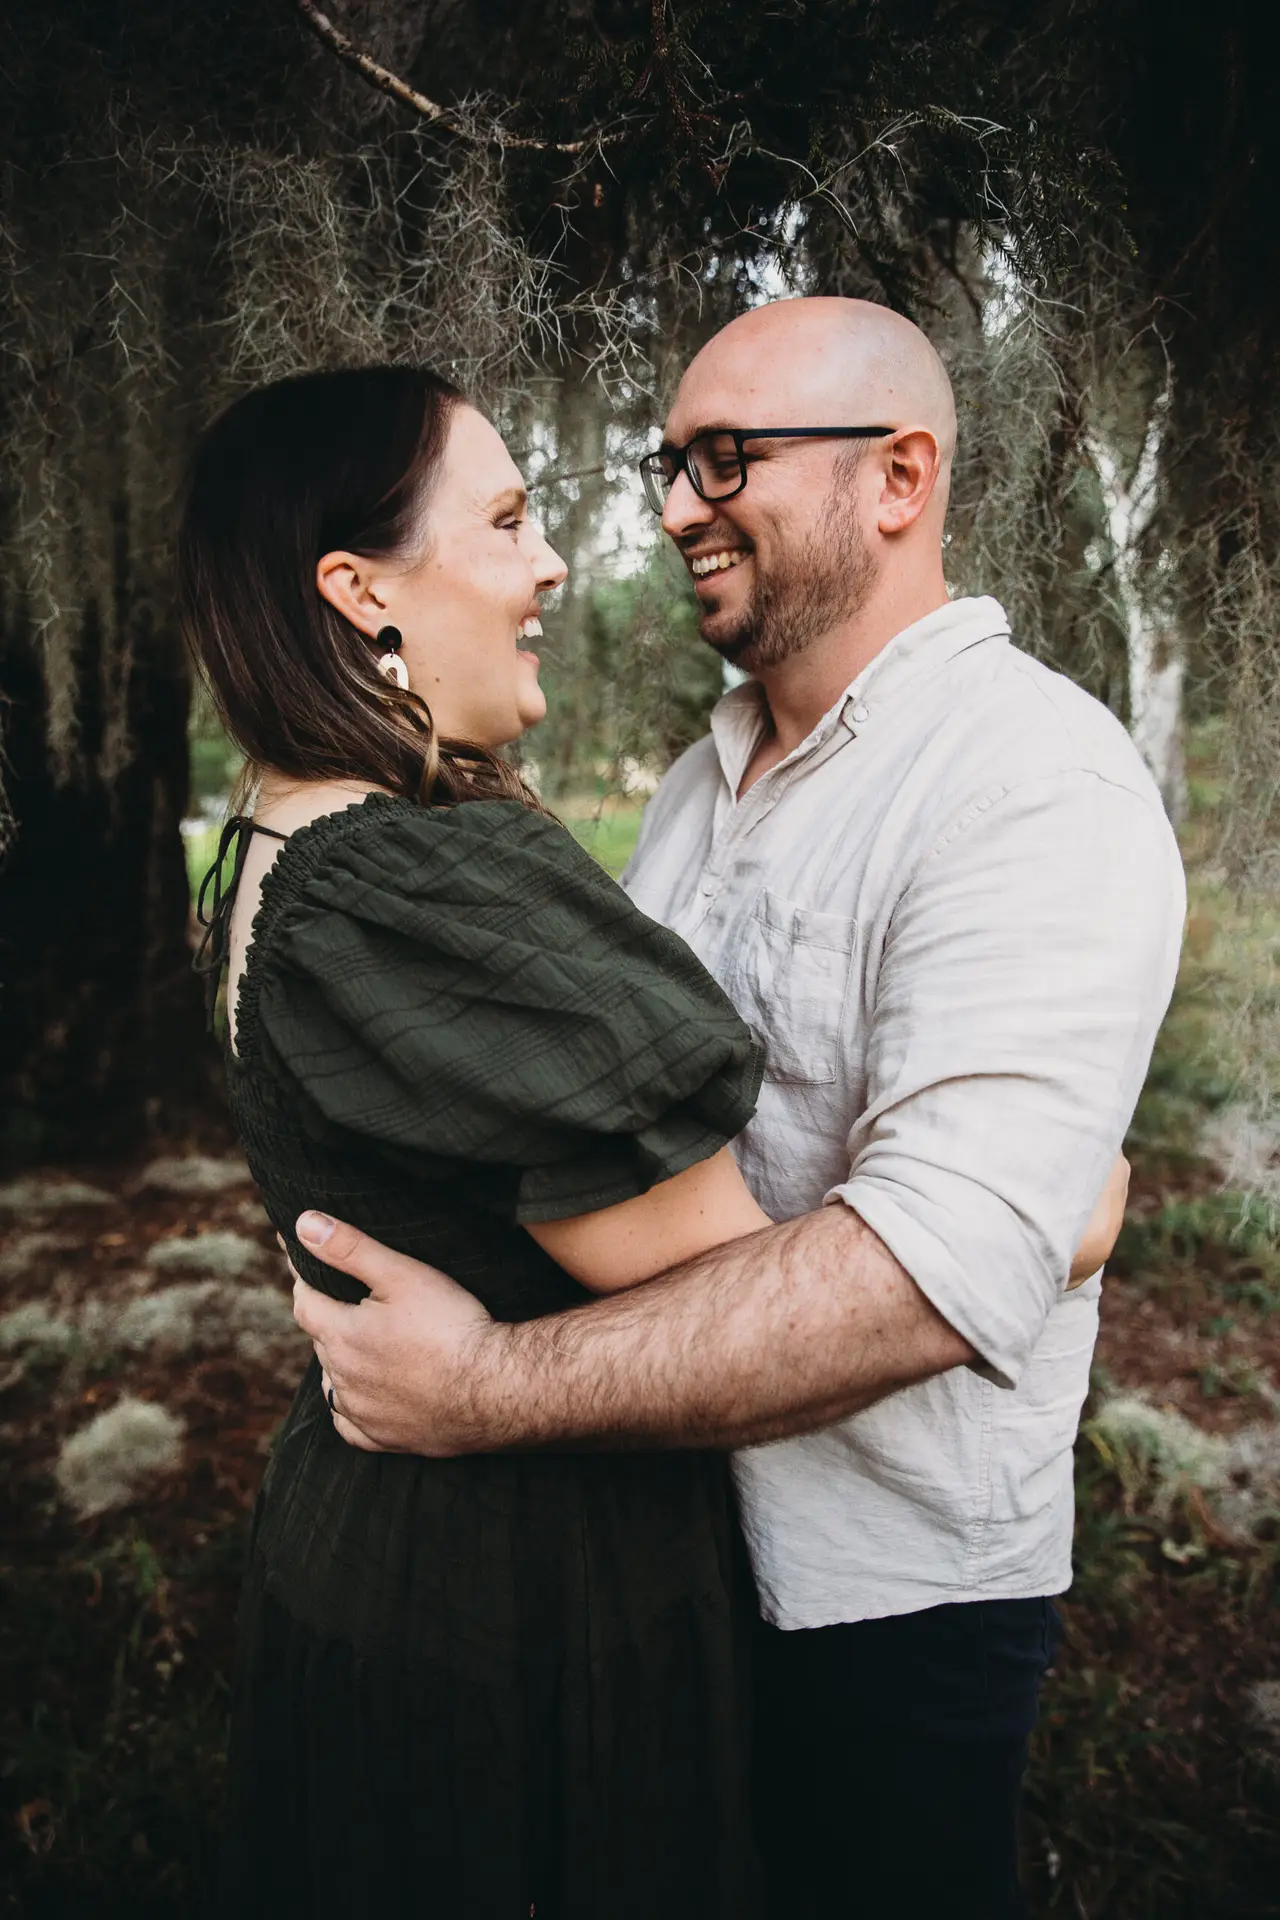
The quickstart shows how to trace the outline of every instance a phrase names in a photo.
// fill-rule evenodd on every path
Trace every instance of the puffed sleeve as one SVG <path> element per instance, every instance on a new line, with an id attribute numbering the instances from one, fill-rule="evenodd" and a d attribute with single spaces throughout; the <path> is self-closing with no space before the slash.
<path id="1" fill-rule="evenodd" d="M 717 1151 L 752 1117 L 763 1060 L 748 1028 L 683 941 L 642 914 L 561 826 L 510 801 L 487 801 L 434 809 L 386 799 L 363 806 L 352 830 L 328 848 L 279 920 L 259 987 L 258 1020 L 263 1041 L 326 1120 L 387 1148 L 430 1162 L 436 1178 L 453 1166 L 507 1168 L 504 1208 L 523 1224 L 569 1217 L 627 1200 Z"/>

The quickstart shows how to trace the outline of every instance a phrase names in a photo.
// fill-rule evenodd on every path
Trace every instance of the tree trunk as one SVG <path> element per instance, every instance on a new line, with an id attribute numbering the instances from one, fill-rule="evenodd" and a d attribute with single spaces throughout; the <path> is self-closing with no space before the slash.
<path id="1" fill-rule="evenodd" d="M 589 614 L 594 558 L 610 485 L 603 471 L 606 451 L 606 410 L 599 392 L 571 365 L 560 382 L 555 411 L 555 464 L 559 471 L 581 476 L 554 490 L 559 498 L 535 494 L 534 512 L 548 515 L 548 536 L 568 567 L 568 578 L 548 621 L 548 690 L 552 700 L 547 722 L 530 738 L 529 753 L 539 766 L 547 794 L 561 795 L 589 773 L 590 760 L 600 744 L 601 690 L 593 678 L 590 651 Z"/>
<path id="2" fill-rule="evenodd" d="M 1157 632 L 1140 620 L 1131 627 L 1129 641 L 1131 732 L 1133 740 L 1154 778 L 1170 819 L 1177 825 L 1184 819 L 1187 799 L 1182 717 L 1182 703 L 1185 662 L 1176 634 Z"/>
<path id="3" fill-rule="evenodd" d="M 47 699 L 33 635 L 9 627 L 0 641 L 0 673 L 7 710 L 5 787 L 13 818 L 12 842 L 0 881 L 0 960 L 4 1013 L 0 1036 L 0 1145 L 10 1157 L 62 1155 L 126 1146 L 148 1131 L 186 1123 L 198 1107 L 218 1109 L 211 1044 L 205 1035 L 188 939 L 188 891 L 179 824 L 187 802 L 187 677 L 176 642 L 135 618 L 125 717 L 137 752 L 110 783 L 100 777 L 88 752 L 68 778 L 57 777 L 47 739 Z M 86 622 L 77 673 L 81 734 L 87 748 L 100 739 L 105 717 L 95 658 L 99 641 L 92 612 Z"/>
<path id="4" fill-rule="evenodd" d="M 1126 481 L 1113 451 L 1098 434 L 1089 436 L 1089 447 L 1100 485 L 1114 557 L 1114 574 L 1126 631 L 1129 678 L 1130 732 L 1155 781 L 1170 819 L 1178 825 L 1186 810 L 1186 783 L 1182 720 L 1184 657 L 1176 632 L 1159 620 L 1144 599 L 1140 583 L 1141 545 L 1154 516 L 1166 402 L 1162 396 L 1152 409 L 1135 469 Z"/>

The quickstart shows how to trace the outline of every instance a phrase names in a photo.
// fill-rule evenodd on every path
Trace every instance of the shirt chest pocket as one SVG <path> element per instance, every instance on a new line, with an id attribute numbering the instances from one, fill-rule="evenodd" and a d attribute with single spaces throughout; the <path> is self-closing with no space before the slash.
<path id="1" fill-rule="evenodd" d="M 798 906 L 765 889 L 744 929 L 736 998 L 739 1010 L 767 1048 L 766 1077 L 783 1081 L 830 1083 L 836 1079 L 857 934 L 857 921 L 835 913 Z"/>

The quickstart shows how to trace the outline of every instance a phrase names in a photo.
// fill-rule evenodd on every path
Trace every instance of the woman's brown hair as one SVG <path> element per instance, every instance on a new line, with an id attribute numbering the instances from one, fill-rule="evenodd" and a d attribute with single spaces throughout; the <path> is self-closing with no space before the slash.
<path id="1" fill-rule="evenodd" d="M 538 806 L 512 766 L 481 746 L 437 737 L 428 707 L 418 695 L 398 688 L 376 671 L 377 647 L 319 594 L 315 578 L 318 559 L 336 549 L 371 558 L 419 553 L 428 538 L 428 511 L 455 408 L 467 402 L 459 389 L 427 368 L 371 366 L 303 374 L 259 388 L 234 401 L 203 435 L 192 462 L 178 542 L 179 601 L 183 630 L 229 734 L 247 757 L 247 780 L 262 768 L 301 780 L 349 778 L 421 801 L 507 797 Z"/>

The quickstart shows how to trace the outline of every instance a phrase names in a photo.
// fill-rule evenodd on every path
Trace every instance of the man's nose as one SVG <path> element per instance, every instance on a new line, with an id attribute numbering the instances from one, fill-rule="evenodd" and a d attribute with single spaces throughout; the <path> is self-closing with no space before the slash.
<path id="1" fill-rule="evenodd" d="M 674 540 L 697 527 L 707 525 L 714 517 L 714 510 L 695 491 L 685 471 L 680 469 L 667 495 L 661 519 L 664 532 Z"/>

